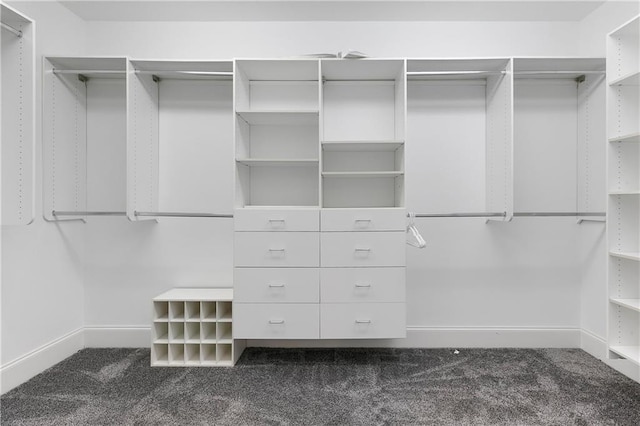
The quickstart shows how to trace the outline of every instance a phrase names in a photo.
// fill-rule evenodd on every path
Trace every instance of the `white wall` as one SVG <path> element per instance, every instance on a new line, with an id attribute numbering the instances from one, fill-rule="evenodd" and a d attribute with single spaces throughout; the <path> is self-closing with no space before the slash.
<path id="1" fill-rule="evenodd" d="M 613 30 L 640 13 L 640 2 L 636 0 L 610 0 L 595 10 L 581 21 L 579 27 L 579 40 L 578 42 L 579 54 L 583 56 L 604 56 L 606 52 L 606 35 Z"/>
<path id="2" fill-rule="evenodd" d="M 11 2 L 10 5 L 36 21 L 36 220 L 28 226 L 2 226 L 2 342 L 0 356 L 3 392 L 62 359 L 82 347 L 81 333 L 72 334 L 83 327 L 84 242 L 85 228 L 77 222 L 57 225 L 45 222 L 42 217 L 42 192 L 41 107 L 41 54 L 83 55 L 85 23 L 56 3 Z M 49 344 L 60 339 L 64 341 L 55 348 Z"/>

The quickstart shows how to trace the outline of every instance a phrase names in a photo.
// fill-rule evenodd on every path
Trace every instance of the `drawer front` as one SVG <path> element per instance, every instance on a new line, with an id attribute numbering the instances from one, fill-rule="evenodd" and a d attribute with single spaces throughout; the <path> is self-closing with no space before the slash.
<path id="1" fill-rule="evenodd" d="M 240 303 L 319 303 L 319 269 L 315 268 L 235 268 L 234 273 L 234 300 Z"/>
<path id="2" fill-rule="evenodd" d="M 237 231 L 319 231 L 319 209 L 302 209 L 298 210 L 284 209 L 236 209 L 234 213 L 234 229 Z"/>
<path id="3" fill-rule="evenodd" d="M 326 339 L 391 338 L 406 338 L 406 315 L 404 303 L 357 303 L 355 304 L 321 304 L 321 338 Z"/>
<path id="4" fill-rule="evenodd" d="M 319 233 L 297 232 L 236 232 L 234 244 L 234 264 L 238 267 L 319 267 Z"/>
<path id="5" fill-rule="evenodd" d="M 405 286 L 406 272 L 404 267 L 396 267 L 392 268 L 326 268 L 321 270 L 321 294 L 320 299 L 322 303 L 361 303 L 384 302 L 405 302 Z"/>
<path id="6" fill-rule="evenodd" d="M 321 210 L 321 231 L 405 231 L 407 222 L 405 209 L 375 209 L 367 208 L 365 209 L 325 209 Z"/>
<path id="7" fill-rule="evenodd" d="M 234 302 L 233 327 L 233 334 L 235 339 L 315 339 L 319 338 L 319 304 L 247 304 Z"/>
<path id="8" fill-rule="evenodd" d="M 335 232 L 321 233 L 321 266 L 326 267 L 368 267 L 383 266 L 387 267 L 400 266 L 406 266 L 406 233 L 402 232 Z"/>

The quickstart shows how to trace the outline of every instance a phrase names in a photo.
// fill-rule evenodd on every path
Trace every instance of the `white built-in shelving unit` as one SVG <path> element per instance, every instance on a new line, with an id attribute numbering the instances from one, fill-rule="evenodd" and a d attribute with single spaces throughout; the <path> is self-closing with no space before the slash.
<path id="1" fill-rule="evenodd" d="M 513 214 L 513 85 L 512 61 L 508 58 L 468 59 L 412 59 L 407 62 L 408 90 L 408 128 L 410 143 L 428 146 L 430 154 L 421 159 L 420 171 L 422 193 L 429 194 L 429 213 L 487 212 L 505 214 L 499 220 L 510 220 Z"/>
<path id="2" fill-rule="evenodd" d="M 605 60 L 601 58 L 513 58 L 514 80 L 514 203 L 516 211 L 571 211 L 585 213 L 603 212 L 605 208 L 604 185 L 605 169 L 601 159 L 604 155 L 601 141 L 606 137 L 605 112 Z M 532 161 L 535 157 L 545 161 Z"/>
<path id="3" fill-rule="evenodd" d="M 244 349 L 245 342 L 234 340 L 233 331 L 233 289 L 200 289 L 178 288 L 166 292 L 153 299 L 153 314 L 151 352 L 151 366 L 234 366 Z"/>
<path id="4" fill-rule="evenodd" d="M 228 155 L 224 147 L 229 147 L 232 139 L 232 99 L 233 65 L 231 61 L 188 61 L 132 60 L 131 64 L 127 111 L 127 215 L 130 220 L 149 220 L 168 212 L 184 216 L 214 213 L 216 203 L 214 199 L 215 188 L 220 184 L 216 169 L 216 160 Z"/>
<path id="5" fill-rule="evenodd" d="M 45 57 L 43 61 L 43 152 L 44 174 L 44 219 L 49 220 L 74 220 L 85 217 L 87 213 L 124 214 L 126 202 L 126 152 L 127 80 L 128 60 L 123 57 Z"/>
<path id="6" fill-rule="evenodd" d="M 23 14 L 2 3 L 0 7 L 1 37 L 0 59 L 1 75 L 0 93 L 1 97 L 1 132 L 2 208 L 2 225 L 27 225 L 34 220 L 35 183 L 35 23 Z"/>
<path id="7" fill-rule="evenodd" d="M 608 264 L 609 314 L 608 341 L 610 356 L 614 358 L 623 358 L 635 364 L 640 364 L 640 122 L 640 16 L 608 34 L 607 45 L 607 68 L 608 90 L 607 96 L 608 170 L 608 198 L 607 227 L 609 254 Z"/>

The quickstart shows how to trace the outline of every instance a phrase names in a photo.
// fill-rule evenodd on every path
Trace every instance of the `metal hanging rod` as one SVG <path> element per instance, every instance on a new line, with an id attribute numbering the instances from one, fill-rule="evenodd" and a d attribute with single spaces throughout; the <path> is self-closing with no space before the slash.
<path id="1" fill-rule="evenodd" d="M 137 217 L 178 217 L 201 218 L 233 218 L 233 214 L 224 214 L 202 213 L 176 212 L 143 212 L 135 211 L 134 214 Z"/>
<path id="2" fill-rule="evenodd" d="M 554 71 L 550 71 L 544 70 L 546 71 L 514 71 L 514 75 L 557 75 L 568 74 L 572 75 L 577 74 L 604 74 L 607 72 L 603 70 L 576 71 L 570 71 L 566 70 L 558 71 L 559 70 Z"/>
<path id="3" fill-rule="evenodd" d="M 465 217 L 469 218 L 476 217 L 506 217 L 506 213 L 502 212 L 496 213 L 487 212 L 483 213 L 452 213 L 430 214 L 415 214 L 415 218 L 435 218 L 456 217 Z"/>
<path id="4" fill-rule="evenodd" d="M 376 82 L 394 82 L 397 80 L 395 79 L 342 79 L 332 79 L 324 78 L 323 76 L 322 81 L 323 83 L 330 82 L 345 82 L 356 83 L 363 82 L 361 83 Z"/>
<path id="5" fill-rule="evenodd" d="M 51 211 L 53 216 L 126 216 L 126 212 L 114 211 L 55 211 Z"/>
<path id="6" fill-rule="evenodd" d="M 137 74 L 148 74 L 152 75 L 163 74 L 172 74 L 187 75 L 210 76 L 222 76 L 233 77 L 233 72 L 219 71 L 199 71 L 177 70 L 144 70 L 136 69 L 135 72 Z"/>
<path id="7" fill-rule="evenodd" d="M 95 73 L 102 74 L 124 75 L 127 72 L 123 70 L 87 70 L 89 69 L 81 70 L 59 69 L 54 69 L 51 71 L 55 74 L 97 74 Z"/>
<path id="8" fill-rule="evenodd" d="M 5 29 L 12 33 L 18 37 L 20 38 L 23 36 L 23 32 L 3 22 L 0 22 L 0 26 Z"/>
<path id="9" fill-rule="evenodd" d="M 506 70 L 488 71 L 481 71 L 475 70 L 477 71 L 426 71 L 406 72 L 407 76 L 436 76 L 459 75 L 476 75 L 499 74 L 506 74 Z"/>
<path id="10" fill-rule="evenodd" d="M 607 213 L 601 212 L 514 212 L 513 217 L 605 217 Z M 420 218 L 434 218 L 457 217 L 466 217 L 470 218 L 475 217 L 479 217 L 483 218 L 490 217 L 505 217 L 507 216 L 506 212 L 488 212 L 486 213 L 452 213 L 430 214 L 415 214 L 415 217 Z"/>

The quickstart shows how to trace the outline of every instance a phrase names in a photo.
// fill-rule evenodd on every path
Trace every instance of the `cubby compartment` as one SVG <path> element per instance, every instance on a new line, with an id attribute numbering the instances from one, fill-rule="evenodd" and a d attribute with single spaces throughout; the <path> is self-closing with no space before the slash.
<path id="1" fill-rule="evenodd" d="M 168 337 L 169 324 L 166 322 L 153 322 L 153 343 L 168 343 L 169 335 Z"/>
<path id="2" fill-rule="evenodd" d="M 200 344 L 185 344 L 185 361 L 186 365 L 191 365 L 195 366 L 200 365 Z"/>
<path id="3" fill-rule="evenodd" d="M 612 256 L 609 257 L 609 268 L 610 272 L 609 283 L 609 297 L 611 302 L 633 310 L 640 311 L 640 261 Z"/>
<path id="4" fill-rule="evenodd" d="M 169 325 L 169 336 L 170 342 L 184 342 L 185 332 L 185 322 L 170 322 Z"/>
<path id="5" fill-rule="evenodd" d="M 157 296 L 153 301 L 153 320 L 152 325 L 151 366 L 233 366 L 241 354 L 245 346 L 245 341 L 234 340 L 232 316 L 233 290 L 217 288 L 197 288 L 191 289 L 177 288 Z"/>
<path id="6" fill-rule="evenodd" d="M 168 305 L 169 306 L 168 302 L 164 301 L 158 301 L 160 302 L 155 302 L 153 303 L 154 313 L 154 321 L 168 321 L 169 319 L 168 315 L 169 309 Z"/>
<path id="7" fill-rule="evenodd" d="M 203 322 L 214 321 L 216 320 L 216 302 L 203 302 L 205 301 L 201 302 L 201 310 L 202 320 Z"/>
<path id="8" fill-rule="evenodd" d="M 195 321 L 200 322 L 200 301 L 189 301 L 185 303 L 185 317 L 186 321 Z"/>
<path id="9" fill-rule="evenodd" d="M 614 304 L 610 304 L 609 311 L 609 350 L 618 357 L 623 357 L 636 364 L 640 364 L 640 312 L 621 306 Z"/>
<path id="10" fill-rule="evenodd" d="M 201 334 L 203 342 L 211 343 L 215 343 L 216 339 L 216 323 L 213 322 L 201 323 Z"/>
<path id="11" fill-rule="evenodd" d="M 169 344 L 169 360 L 170 364 L 175 365 L 184 365 L 185 359 L 185 355 L 184 344 Z"/>
<path id="12" fill-rule="evenodd" d="M 247 165 L 237 161 L 236 174 L 237 196 L 236 207 L 293 206 L 318 206 L 319 202 L 318 179 L 318 162 L 314 160 L 313 162 L 290 163 L 281 168 L 282 162 Z"/>
<path id="13" fill-rule="evenodd" d="M 185 339 L 187 343 L 199 343 L 201 338 L 201 322 L 186 322 L 185 325 Z"/>
<path id="14" fill-rule="evenodd" d="M 352 176 L 344 175 L 328 176 L 323 179 L 323 207 L 328 208 L 373 208 L 400 207 L 404 206 L 404 176 L 372 174 L 371 176 Z"/>
<path id="15" fill-rule="evenodd" d="M 185 317 L 185 313 L 184 311 L 185 307 L 184 302 L 180 301 L 173 301 L 169 303 L 169 321 L 184 321 Z"/>
<path id="16" fill-rule="evenodd" d="M 200 348 L 201 356 L 201 361 L 202 365 L 210 365 L 208 366 L 216 365 L 217 361 L 216 356 L 216 344 L 202 344 Z"/>
<path id="17" fill-rule="evenodd" d="M 218 322 L 232 322 L 232 301 L 219 301 L 217 306 L 218 316 Z"/>
<path id="18" fill-rule="evenodd" d="M 607 40 L 607 72 L 609 84 L 614 85 L 639 85 L 640 59 L 640 17 L 636 17 L 609 34 Z"/>
<path id="19" fill-rule="evenodd" d="M 233 361 L 232 354 L 232 344 L 218 344 L 216 347 L 217 356 L 217 360 L 219 364 L 224 365 L 232 365 Z"/>
<path id="20" fill-rule="evenodd" d="M 217 325 L 217 342 L 231 343 L 233 338 L 232 333 L 232 324 L 229 322 L 218 322 Z"/>
<path id="21" fill-rule="evenodd" d="M 169 345 L 165 344 L 152 344 L 151 361 L 152 365 L 168 365 L 169 361 Z"/>
<path id="22" fill-rule="evenodd" d="M 640 123 L 638 119 L 640 115 L 640 87 L 637 82 L 635 85 L 616 85 L 608 87 L 608 107 L 609 111 L 608 130 L 609 140 L 628 140 L 638 142 L 640 131 Z"/>

